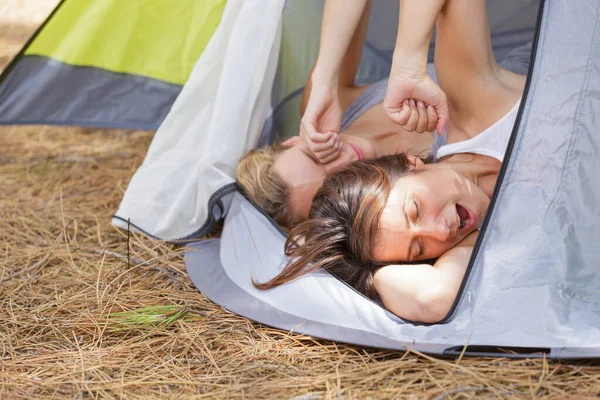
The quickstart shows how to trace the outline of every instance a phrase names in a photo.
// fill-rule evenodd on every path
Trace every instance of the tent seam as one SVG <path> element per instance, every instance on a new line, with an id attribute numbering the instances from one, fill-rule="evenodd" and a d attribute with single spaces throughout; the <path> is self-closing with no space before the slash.
<path id="1" fill-rule="evenodd" d="M 555 194 L 550 202 L 541 224 L 543 226 L 549 211 L 553 210 L 556 207 L 557 201 L 564 191 L 566 176 L 570 170 L 568 172 L 566 167 L 573 157 L 573 145 L 576 138 L 575 131 L 580 125 L 580 118 L 582 111 L 582 106 L 583 100 L 588 92 L 590 72 L 591 55 L 592 49 L 594 46 L 594 39 L 597 35 L 598 29 L 598 13 L 600 9 L 600 3 L 598 3 L 596 10 L 596 18 L 590 42 L 590 47 L 588 53 L 588 58 L 586 64 L 583 82 L 582 83 L 582 89 L 579 94 L 576 108 L 574 121 L 570 133 L 571 138 L 570 138 L 564 161 L 561 169 L 562 173 L 559 182 L 560 182 Z"/>

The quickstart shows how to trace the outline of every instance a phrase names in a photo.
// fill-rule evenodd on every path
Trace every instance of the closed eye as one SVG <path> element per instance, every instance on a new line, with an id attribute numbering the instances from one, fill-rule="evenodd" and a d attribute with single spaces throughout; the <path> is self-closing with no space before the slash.
<path id="1" fill-rule="evenodd" d="M 414 203 L 416 211 L 416 221 L 418 221 L 420 219 L 421 215 L 421 211 L 419 203 L 415 200 L 414 199 Z"/>
<path id="2" fill-rule="evenodd" d="M 414 199 L 414 204 L 416 212 L 416 216 L 415 221 L 419 221 L 421 217 L 421 209 L 419 203 L 415 200 Z M 424 248 L 421 237 L 417 239 L 418 247 L 419 251 L 418 252 L 418 257 L 422 256 L 424 252 Z"/>

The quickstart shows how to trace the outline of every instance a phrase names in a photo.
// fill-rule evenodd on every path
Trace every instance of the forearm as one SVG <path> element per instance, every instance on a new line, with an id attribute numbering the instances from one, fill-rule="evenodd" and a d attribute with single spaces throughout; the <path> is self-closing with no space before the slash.
<path id="1" fill-rule="evenodd" d="M 416 72 L 422 72 L 426 70 L 429 45 L 437 17 L 441 10 L 446 0 L 400 0 L 399 24 L 395 50 L 393 58 L 392 69 L 413 70 Z"/>
<path id="2" fill-rule="evenodd" d="M 369 0 L 327 0 L 324 7 L 320 38 L 320 43 L 318 55 L 311 77 L 313 84 L 336 86 L 339 80 L 343 60 L 349 47 L 354 34 L 357 29 Z"/>
<path id="3" fill-rule="evenodd" d="M 374 278 L 374 284 L 377 292 L 387 309 L 402 318 L 414 321 L 433 323 L 438 322 L 446 316 L 455 300 L 464 276 L 472 251 L 472 245 L 455 247 L 439 258 L 434 266 L 426 264 L 392 265 L 383 267 L 376 272 Z"/>

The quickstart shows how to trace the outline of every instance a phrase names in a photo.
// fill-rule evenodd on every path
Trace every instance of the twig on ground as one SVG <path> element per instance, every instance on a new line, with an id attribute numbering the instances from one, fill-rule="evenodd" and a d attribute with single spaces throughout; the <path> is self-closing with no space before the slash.
<path id="1" fill-rule="evenodd" d="M 123 260 L 129 260 L 135 266 L 146 266 L 151 264 L 155 259 L 148 260 L 144 260 L 140 258 L 131 258 L 127 255 L 121 254 L 113 251 L 107 250 L 94 249 L 92 252 L 93 253 L 101 255 L 108 255 Z M 186 275 L 185 272 L 179 270 L 179 269 L 169 266 L 164 267 L 159 265 L 156 269 L 163 272 L 167 273 L 171 273 L 175 272 L 182 275 Z M 176 254 L 167 255 L 167 261 L 177 257 L 178 253 L 174 253 Z"/>
<path id="2" fill-rule="evenodd" d="M 0 283 L 3 283 L 16 277 L 27 273 L 45 264 L 53 253 L 52 252 L 48 252 L 40 260 L 28 267 L 11 274 L 8 275 L 4 277 L 0 281 Z"/>

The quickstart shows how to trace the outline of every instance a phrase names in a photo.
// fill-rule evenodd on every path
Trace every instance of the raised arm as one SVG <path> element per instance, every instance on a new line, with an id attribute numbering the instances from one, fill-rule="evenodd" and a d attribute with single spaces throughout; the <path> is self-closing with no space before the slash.
<path id="1" fill-rule="evenodd" d="M 387 309 L 402 318 L 417 322 L 434 323 L 439 322 L 448 314 L 457 295 L 467 267 L 472 251 L 477 232 L 474 232 L 458 246 L 453 248 L 446 253 L 432 266 L 427 264 L 411 265 L 391 265 L 383 267 L 376 272 L 374 278 L 375 288 Z"/>
<path id="2" fill-rule="evenodd" d="M 420 133 L 436 128 L 437 132 L 441 135 L 448 120 L 448 107 L 445 94 L 433 80 L 427 75 L 427 63 L 428 49 L 436 19 L 446 0 L 429 0 L 425 1 L 411 0 L 400 0 L 399 26 L 388 87 L 384 104 L 385 111 L 392 120 L 410 131 L 415 130 Z"/>
<path id="3" fill-rule="evenodd" d="M 348 86 L 352 84 L 359 64 L 368 21 L 368 10 L 369 0 L 327 0 L 324 7 L 321 30 L 318 56 L 310 76 L 305 90 L 302 107 L 303 115 L 300 130 L 300 135 L 307 143 L 309 148 L 316 158 L 323 164 L 333 161 L 339 156 L 339 136 L 343 112 L 338 95 L 339 84 Z"/>
<path id="4" fill-rule="evenodd" d="M 351 43 L 357 32 L 362 19 L 367 16 L 366 10 L 369 0 L 355 0 L 351 1 L 343 0 L 327 0 L 324 7 L 320 38 L 318 57 L 311 75 L 311 82 L 330 86 L 332 85 L 337 87 L 342 69 L 342 64 L 352 60 L 348 60 L 346 56 Z M 364 39 L 360 40 L 361 49 Z M 360 54 L 358 54 L 358 59 L 354 62 L 358 62 L 360 58 Z M 357 55 L 353 54 L 347 54 L 351 57 Z M 358 66 L 357 64 L 354 69 L 354 74 Z"/>

